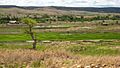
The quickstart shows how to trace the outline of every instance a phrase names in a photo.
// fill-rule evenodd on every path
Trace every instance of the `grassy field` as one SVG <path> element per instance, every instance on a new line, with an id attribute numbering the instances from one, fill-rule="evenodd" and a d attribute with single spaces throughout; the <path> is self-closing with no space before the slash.
<path id="1" fill-rule="evenodd" d="M 92 40 L 103 39 L 107 39 L 105 40 L 110 39 L 118 39 L 119 41 L 120 37 L 120 33 L 60 33 L 48 32 L 46 33 L 42 33 L 36 34 L 39 41 L 40 40 Z M 16 34 L 8 35 L 10 34 L 6 35 L 2 35 L 1 33 L 0 37 L 0 41 L 23 41 L 30 40 L 31 39 L 29 35 L 25 34 Z"/>

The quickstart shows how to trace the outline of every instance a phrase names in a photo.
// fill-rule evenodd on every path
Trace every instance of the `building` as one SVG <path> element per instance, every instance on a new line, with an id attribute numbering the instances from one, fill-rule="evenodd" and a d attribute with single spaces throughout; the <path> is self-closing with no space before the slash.
<path id="1" fill-rule="evenodd" d="M 17 21 L 9 21 L 9 24 L 18 24 Z"/>

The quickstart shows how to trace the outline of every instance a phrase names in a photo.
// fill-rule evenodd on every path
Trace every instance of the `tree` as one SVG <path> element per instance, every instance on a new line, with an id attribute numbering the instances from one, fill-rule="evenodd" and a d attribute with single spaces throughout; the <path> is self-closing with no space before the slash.
<path id="1" fill-rule="evenodd" d="M 22 22 L 28 25 L 28 30 L 26 30 L 26 33 L 30 35 L 33 41 L 33 49 L 36 49 L 37 40 L 35 36 L 35 32 L 34 34 L 32 27 L 33 29 L 33 26 L 37 23 L 36 20 L 29 18 L 22 18 L 21 21 Z"/>

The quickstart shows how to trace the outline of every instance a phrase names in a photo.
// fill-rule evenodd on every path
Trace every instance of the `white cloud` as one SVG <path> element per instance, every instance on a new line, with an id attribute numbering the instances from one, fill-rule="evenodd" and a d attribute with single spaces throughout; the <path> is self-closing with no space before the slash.
<path id="1" fill-rule="evenodd" d="M 10 5 L 25 6 L 64 6 L 79 7 L 97 7 L 95 6 L 102 7 L 120 7 L 120 0 L 0 0 L 0 5 Z"/>

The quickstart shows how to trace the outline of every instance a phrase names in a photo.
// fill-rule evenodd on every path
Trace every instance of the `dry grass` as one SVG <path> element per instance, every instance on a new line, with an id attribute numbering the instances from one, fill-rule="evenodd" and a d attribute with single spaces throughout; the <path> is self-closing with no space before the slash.
<path id="1" fill-rule="evenodd" d="M 118 49 L 118 47 L 120 47 L 119 40 L 113 40 L 113 42 L 107 42 L 107 40 L 104 40 L 100 42 L 96 42 L 96 40 L 93 42 L 84 42 L 81 40 L 79 41 L 54 41 L 47 43 L 42 43 L 40 47 L 37 47 L 37 50 L 32 50 L 28 48 L 30 48 L 29 44 L 25 46 L 22 46 L 22 44 L 24 45 L 27 43 L 7 43 L 1 44 L 0 49 L 0 67 L 2 68 L 6 67 L 4 68 L 90 68 L 89 66 L 91 66 L 91 68 L 98 68 L 119 68 L 120 66 L 120 55 L 110 56 L 103 55 L 99 56 L 90 56 L 86 55 L 84 56 L 81 54 L 75 54 L 71 52 L 66 50 L 67 49 L 72 46 L 102 46 L 99 48 L 103 47 L 107 47 L 111 49 Z M 18 44 L 20 45 L 17 45 Z M 45 46 L 42 46 L 43 45 Z M 97 67 L 98 66 L 100 67 Z"/>
<path id="2" fill-rule="evenodd" d="M 50 50 L 52 51 L 47 50 L 49 51 L 43 51 L 31 50 L 27 50 L 21 49 L 15 50 L 1 49 L 0 52 L 0 63 L 1 67 L 6 67 L 11 68 L 13 67 L 18 68 L 22 67 L 20 68 L 28 68 L 32 67 L 39 68 L 81 68 L 86 66 L 90 67 L 88 66 L 100 66 L 98 67 L 103 66 L 101 67 L 105 66 L 107 68 L 116 68 L 120 67 L 120 56 L 103 56 L 99 57 L 93 56 L 95 57 L 91 56 L 83 56 L 73 55 L 65 51 L 59 51 L 61 50 L 55 51 Z"/>

